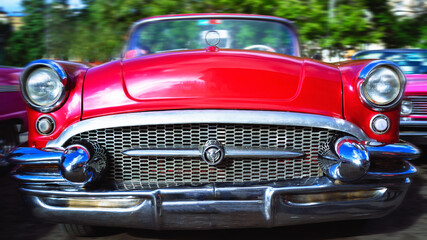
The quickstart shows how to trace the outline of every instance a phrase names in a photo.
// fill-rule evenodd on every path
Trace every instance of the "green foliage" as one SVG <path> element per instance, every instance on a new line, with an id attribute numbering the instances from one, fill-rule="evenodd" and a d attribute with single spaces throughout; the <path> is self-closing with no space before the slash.
<path id="1" fill-rule="evenodd" d="M 23 20 L 25 24 L 17 31 L 13 33 L 12 37 L 8 41 L 8 45 L 6 49 L 6 64 L 13 65 L 24 65 L 36 59 L 42 58 L 45 52 L 44 41 L 44 24 L 45 4 L 43 0 L 23 0 L 22 5 L 24 9 L 25 16 Z"/>
<path id="2" fill-rule="evenodd" d="M 374 25 L 378 31 L 382 33 L 381 39 L 385 44 L 387 48 L 399 48 L 406 47 L 412 45 L 417 45 L 417 41 L 422 41 L 423 28 L 426 26 L 427 22 L 426 18 L 426 14 L 420 16 L 416 18 L 405 18 L 399 17 L 393 14 L 391 10 L 391 6 L 389 4 L 385 4 L 383 0 L 365 0 L 365 4 L 367 8 L 373 15 L 373 20 Z M 424 37 L 425 40 L 425 34 Z"/>
<path id="3" fill-rule="evenodd" d="M 293 21 L 298 27 L 300 38 L 308 52 L 322 48 L 341 51 L 347 48 L 356 48 L 364 43 L 374 43 L 381 40 L 389 47 L 402 47 L 409 46 L 426 47 L 427 31 L 426 15 L 413 19 L 401 19 L 393 15 L 389 5 L 382 0 L 264 0 L 146 0 L 82 0 L 87 6 L 79 12 L 74 12 L 67 8 L 60 6 L 67 6 L 67 0 L 24 0 L 22 3 L 26 16 L 24 20 L 25 24 L 19 31 L 13 33 L 7 43 L 6 51 L 8 64 L 22 65 L 40 57 L 50 57 L 64 59 L 72 58 L 87 61 L 107 61 L 119 56 L 126 38 L 129 28 L 133 22 L 146 17 L 158 15 L 201 12 L 236 13 L 246 13 L 279 16 Z M 254 32 L 243 26 L 237 38 L 250 39 Z M 331 9 L 329 3 L 336 3 Z M 331 12 L 334 17 L 329 19 Z M 271 39 L 264 39 L 267 43 Z M 174 39 L 179 42 L 179 37 Z"/>
<path id="4" fill-rule="evenodd" d="M 66 0 L 53 0 L 48 5 L 46 10 L 45 21 L 45 36 L 44 34 L 46 50 L 45 56 L 50 58 L 61 59 L 67 60 L 69 56 L 69 48 L 74 38 L 69 34 L 74 32 L 75 24 L 75 18 L 70 10 Z"/>
<path id="5" fill-rule="evenodd" d="M 4 47 L 7 41 L 10 37 L 12 32 L 12 28 L 11 24 L 5 23 L 0 23 L 0 65 L 3 65 L 4 61 Z"/>
<path id="6" fill-rule="evenodd" d="M 358 1 L 348 1 L 344 4 L 337 5 L 334 11 L 334 18 L 330 20 L 328 37 L 323 40 L 321 44 L 323 47 L 332 48 L 343 50 L 348 47 L 353 48 L 357 47 L 360 44 L 377 42 L 381 36 L 381 33 L 375 32 L 372 23 L 368 19 L 362 3 Z"/>
<path id="7" fill-rule="evenodd" d="M 419 48 L 426 49 L 427 49 L 427 24 L 423 24 L 419 30 L 420 32 L 420 37 L 415 46 Z"/>

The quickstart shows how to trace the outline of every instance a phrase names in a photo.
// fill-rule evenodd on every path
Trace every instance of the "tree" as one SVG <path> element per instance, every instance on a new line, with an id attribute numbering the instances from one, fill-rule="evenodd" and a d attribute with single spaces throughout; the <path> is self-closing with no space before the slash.
<path id="1" fill-rule="evenodd" d="M 338 1 L 338 4 L 334 10 L 335 13 L 333 18 L 329 20 L 329 32 L 327 37 L 321 43 L 324 47 L 342 50 L 349 48 L 356 48 L 358 45 L 366 43 L 373 43 L 378 42 L 382 34 L 376 31 L 366 12 L 364 5 L 359 1 L 349 1 Z"/>
<path id="2" fill-rule="evenodd" d="M 45 18 L 45 39 L 46 57 L 65 60 L 69 58 L 69 48 L 74 38 L 77 38 L 75 34 L 75 20 L 73 14 L 68 5 L 67 0 L 54 0 L 49 3 L 47 7 Z"/>
<path id="3" fill-rule="evenodd" d="M 396 16 L 391 10 L 391 6 L 389 4 L 385 4 L 383 0 L 365 0 L 365 4 L 369 10 L 373 15 L 373 19 L 374 25 L 382 34 L 381 40 L 386 46 L 386 48 L 398 48 L 416 44 L 416 43 L 422 36 L 422 30 L 426 25 L 425 14 L 420 16 L 417 18 L 404 18 Z"/>
<path id="4" fill-rule="evenodd" d="M 12 65 L 24 65 L 34 60 L 42 57 L 45 51 L 44 42 L 44 35 L 45 31 L 44 20 L 44 10 L 46 6 L 43 0 L 23 0 L 22 5 L 24 9 L 24 25 L 9 38 L 6 49 L 6 63 Z"/>
<path id="5" fill-rule="evenodd" d="M 12 27 L 10 23 L 0 23 L 0 65 L 2 65 L 4 61 L 4 47 L 7 41 L 10 37 L 12 32 Z"/>
<path id="6" fill-rule="evenodd" d="M 306 54 L 311 56 L 317 49 L 326 48 L 335 51 L 343 52 L 344 49 L 356 47 L 361 44 L 378 42 L 381 35 L 375 30 L 374 26 L 368 17 L 366 13 L 364 4 L 359 1 L 353 0 L 339 0 L 335 1 L 335 6 L 331 9 L 329 9 L 328 1 L 318 0 L 283 0 L 278 2 L 274 15 L 286 18 L 294 21 L 299 28 L 301 39 L 305 46 Z M 329 13 L 334 16 L 329 19 Z"/>

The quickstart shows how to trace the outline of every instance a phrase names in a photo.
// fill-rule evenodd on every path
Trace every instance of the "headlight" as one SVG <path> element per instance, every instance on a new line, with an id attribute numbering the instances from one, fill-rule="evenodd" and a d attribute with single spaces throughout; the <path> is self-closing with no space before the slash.
<path id="1" fill-rule="evenodd" d="M 38 60 L 29 64 L 25 69 L 21 75 L 21 86 L 23 95 L 29 106 L 38 111 L 43 112 L 51 112 L 58 108 L 65 101 L 66 95 L 66 88 L 67 78 L 65 72 L 59 64 L 51 60 Z"/>
<path id="2" fill-rule="evenodd" d="M 404 100 L 402 101 L 401 114 L 402 116 L 406 116 L 411 114 L 412 112 L 412 102 L 409 100 Z"/>
<path id="3" fill-rule="evenodd" d="M 378 111 L 389 109 L 395 107 L 401 100 L 406 82 L 406 80 L 400 68 L 394 63 L 386 61 L 374 61 L 367 65 L 362 71 L 360 76 L 364 81 L 361 86 L 360 89 L 361 96 L 364 101 L 375 110 L 380 110 Z"/>
<path id="4" fill-rule="evenodd" d="M 380 105 L 385 105 L 395 100 L 399 93 L 401 88 L 399 78 L 395 72 L 390 69 L 386 67 L 379 67 L 381 68 L 374 69 L 366 81 L 364 89 L 366 96 L 368 100 L 375 104 Z"/>
<path id="5" fill-rule="evenodd" d="M 59 77 L 51 68 L 43 67 L 44 68 L 39 68 L 33 71 L 28 77 L 25 88 L 26 89 L 26 93 L 30 101 L 41 107 L 49 106 L 55 103 L 60 97 L 64 89 L 64 87 Z"/>

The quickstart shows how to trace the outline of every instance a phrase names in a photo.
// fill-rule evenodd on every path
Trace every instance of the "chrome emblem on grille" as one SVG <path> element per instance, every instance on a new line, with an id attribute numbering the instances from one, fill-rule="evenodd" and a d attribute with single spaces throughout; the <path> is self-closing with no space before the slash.
<path id="1" fill-rule="evenodd" d="M 202 159 L 207 163 L 210 165 L 217 165 L 222 162 L 223 159 L 225 154 L 224 149 L 220 142 L 219 142 L 215 140 L 209 140 L 204 144 L 202 152 Z"/>

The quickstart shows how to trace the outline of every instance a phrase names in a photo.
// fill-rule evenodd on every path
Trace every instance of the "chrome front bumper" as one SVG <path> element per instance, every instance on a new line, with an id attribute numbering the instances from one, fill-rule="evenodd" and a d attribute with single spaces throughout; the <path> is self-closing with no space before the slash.
<path id="1" fill-rule="evenodd" d="M 26 172 L 16 172 L 12 175 L 22 183 L 22 188 L 31 205 L 35 215 L 52 222 L 151 229 L 201 229 L 269 227 L 351 219 L 359 219 L 380 217 L 389 213 L 400 204 L 410 184 L 410 177 L 417 173 L 415 167 L 406 161 L 418 157 L 420 153 L 417 148 L 408 143 L 401 143 L 382 145 L 378 143 L 364 143 L 371 159 L 398 160 L 403 164 L 392 171 L 379 171 L 371 168 L 362 179 L 349 183 L 345 183 L 325 177 L 296 179 L 277 182 L 245 184 L 214 183 L 190 187 L 186 186 L 170 188 L 124 190 L 124 188 L 98 188 L 94 190 L 73 187 L 57 172 L 46 173 Z M 10 162 L 21 166 L 32 165 L 56 165 L 61 158 L 63 152 L 56 150 L 40 150 L 29 148 L 21 148 L 14 151 L 9 157 Z"/>
<path id="2" fill-rule="evenodd" d="M 405 196 L 410 180 L 406 178 L 386 184 L 336 184 L 325 177 L 311 179 L 293 180 L 275 184 L 256 186 L 240 186 L 211 184 L 194 188 L 181 188 L 161 189 L 150 191 L 79 192 L 51 191 L 37 190 L 24 188 L 28 198 L 32 205 L 34 214 L 49 221 L 64 223 L 76 223 L 80 224 L 151 229 L 205 229 L 230 228 L 270 227 L 352 219 L 360 219 L 380 217 L 386 215 L 398 206 Z M 109 206 L 105 202 L 114 199 L 129 199 L 128 204 Z M 102 205 L 87 207 L 88 201 L 103 201 Z M 338 194 L 340 200 L 326 200 Z"/>

